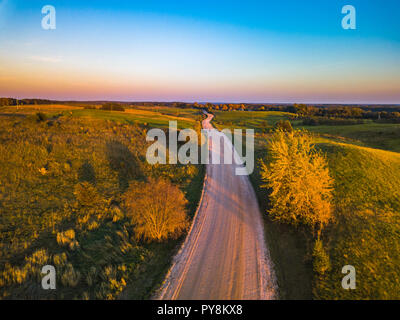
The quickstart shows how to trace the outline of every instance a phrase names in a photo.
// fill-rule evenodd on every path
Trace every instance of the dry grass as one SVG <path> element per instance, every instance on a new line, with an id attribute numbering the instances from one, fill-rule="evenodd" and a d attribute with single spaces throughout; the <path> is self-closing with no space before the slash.
<path id="1" fill-rule="evenodd" d="M 200 195 L 203 168 L 199 166 L 172 166 L 168 165 L 152 166 L 144 161 L 147 147 L 145 136 L 150 124 L 144 125 L 140 119 L 135 124 L 135 114 L 120 114 L 128 121 L 115 121 L 98 117 L 82 118 L 73 112 L 94 111 L 68 107 L 67 112 L 60 106 L 51 109 L 53 113 L 47 115 L 47 120 L 38 121 L 30 108 L 17 110 L 28 115 L 24 118 L 12 115 L 0 117 L 0 292 L 2 298 L 85 299 L 113 299 L 125 294 L 130 298 L 147 298 L 162 278 L 169 265 L 177 240 L 169 240 L 156 244 L 146 244 L 136 240 L 131 221 L 123 211 L 121 198 L 130 182 L 134 180 L 142 181 L 150 177 L 162 177 L 169 180 L 187 194 L 189 201 L 187 209 L 190 213 Z M 55 264 L 57 273 L 57 290 L 51 292 L 40 289 L 40 270 L 44 263 Z M 113 117 L 114 112 L 93 110 L 102 114 Z"/>

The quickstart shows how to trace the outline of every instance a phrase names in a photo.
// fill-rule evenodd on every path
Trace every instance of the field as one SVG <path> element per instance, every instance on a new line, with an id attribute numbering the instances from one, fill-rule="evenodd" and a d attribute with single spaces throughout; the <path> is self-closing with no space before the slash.
<path id="1" fill-rule="evenodd" d="M 57 116 L 61 114 L 71 116 L 76 118 L 97 119 L 115 121 L 120 123 L 133 124 L 140 124 L 151 127 L 158 128 L 167 128 L 169 121 L 178 121 L 178 128 L 192 128 L 199 124 L 201 117 L 198 110 L 188 109 L 175 109 L 164 107 L 157 107 L 127 108 L 125 112 L 115 111 L 109 111 L 94 109 L 86 109 L 79 107 L 64 105 L 39 105 L 35 106 L 25 106 L 17 108 L 15 106 L 11 107 L 4 107 L 0 108 L 0 116 L 10 114 L 17 116 L 22 116 L 31 115 L 40 112 L 46 113 L 50 117 Z"/>
<path id="2" fill-rule="evenodd" d="M 131 222 L 124 212 L 122 198 L 131 181 L 144 181 L 150 177 L 167 179 L 180 188 L 185 194 L 188 201 L 186 212 L 190 218 L 193 214 L 200 196 L 204 174 L 204 167 L 191 165 L 163 165 L 151 166 L 145 160 L 147 145 L 145 136 L 148 129 L 154 127 L 167 128 L 169 120 L 178 120 L 178 126 L 198 129 L 200 116 L 196 111 L 177 114 L 161 115 L 152 110 L 128 109 L 124 112 L 93 110 L 61 105 L 46 105 L 42 106 L 6 107 L 0 110 L 0 296 L 6 299 L 24 298 L 31 299 L 114 299 L 119 298 L 148 299 L 163 279 L 173 254 L 183 237 L 162 242 L 145 243 L 134 238 Z M 50 291 L 41 290 L 40 281 L 42 277 L 39 269 L 46 264 L 56 265 L 58 290 Z"/>
<path id="3" fill-rule="evenodd" d="M 400 152 L 400 124 L 382 123 L 377 123 L 370 120 L 364 120 L 364 124 L 354 125 L 329 125 L 307 126 L 303 125 L 301 120 L 292 120 L 296 115 L 291 113 L 274 111 L 235 111 L 229 112 L 215 111 L 215 123 L 218 128 L 237 128 L 241 129 L 250 128 L 254 128 L 256 133 L 261 133 L 269 131 L 279 120 L 290 120 L 294 128 L 299 129 L 304 129 L 317 134 L 330 140 L 346 142 L 352 144 L 391 151 Z"/>
<path id="4" fill-rule="evenodd" d="M 334 143 L 318 144 L 318 146 L 327 153 L 331 173 L 335 180 L 335 221 L 324 235 L 324 240 L 328 245 L 333 269 L 324 277 L 315 279 L 314 293 L 316 298 L 325 299 L 399 299 L 400 255 L 400 154 L 386 151 L 343 144 Z M 341 286 L 341 268 L 345 265 L 353 265 L 357 271 L 357 290 L 343 290 Z"/>
<path id="5" fill-rule="evenodd" d="M 323 126 L 304 126 L 294 120 L 295 127 L 305 129 L 309 131 L 318 133 L 325 137 L 331 138 L 338 137 L 346 138 L 349 143 L 392 151 L 400 152 L 400 124 L 380 123 L 376 123 L 369 120 L 365 120 L 365 124 L 355 125 L 331 126 L 321 125 Z"/>
<path id="6" fill-rule="evenodd" d="M 167 129 L 170 121 L 178 121 L 178 128 L 191 128 L 199 130 L 202 116 L 198 109 L 165 107 L 127 107 L 125 111 L 109 111 L 65 105 L 0 107 L 0 293 L 2 298 L 87 299 L 148 299 L 161 282 L 183 237 L 162 242 L 148 243 L 135 239 L 131 223 L 122 206 L 123 197 L 131 181 L 144 181 L 150 178 L 166 178 L 182 190 L 188 201 L 186 209 L 190 218 L 194 213 L 199 199 L 205 170 L 203 166 L 165 165 L 150 166 L 145 160 L 146 131 L 154 127 Z M 331 262 L 331 268 L 323 277 L 313 272 L 312 237 L 305 228 L 291 226 L 273 221 L 268 216 L 268 190 L 261 188 L 260 165 L 257 161 L 254 173 L 250 177 L 264 215 L 266 237 L 276 269 L 281 299 L 398 299 L 400 290 L 400 194 L 400 124 L 385 124 L 364 120 L 365 124 L 304 126 L 294 114 L 272 111 L 215 111 L 214 125 L 218 128 L 255 128 L 255 160 L 267 159 L 266 141 L 279 120 L 290 120 L 295 129 L 304 129 L 313 133 L 316 147 L 326 154 L 331 175 L 334 179 L 334 220 L 321 234 Z M 39 267 L 45 264 L 56 264 L 58 289 L 55 293 L 45 293 L 39 287 L 41 277 Z M 341 286 L 342 267 L 349 264 L 355 266 L 357 271 L 357 290 L 343 290 Z M 89 194 L 79 187 L 84 183 L 90 183 Z"/>
<path id="7" fill-rule="evenodd" d="M 283 112 L 273 111 L 234 111 L 230 112 L 214 111 L 215 117 L 214 123 L 220 128 L 234 128 L 241 129 L 252 128 L 256 130 L 256 132 L 260 132 L 264 129 L 270 128 L 274 126 L 277 121 L 284 119 L 286 119 L 293 114 Z"/>
<path id="8" fill-rule="evenodd" d="M 269 220 L 268 214 L 268 192 L 260 187 L 263 183 L 260 177 L 260 166 L 256 165 L 255 172 L 250 176 L 262 209 L 266 213 L 265 220 L 266 237 L 276 268 L 281 298 L 296 299 L 399 299 L 400 283 L 395 279 L 400 279 L 400 233 L 400 153 L 390 151 L 399 151 L 399 134 L 400 126 L 395 124 L 379 124 L 368 121 L 361 125 L 331 126 L 302 126 L 299 120 L 291 120 L 294 128 L 305 129 L 314 132 L 316 147 L 326 154 L 331 175 L 335 179 L 334 194 L 335 219 L 323 233 L 322 238 L 328 251 L 332 266 L 330 271 L 322 277 L 315 274 L 312 268 L 312 239 L 308 231 L 300 227 L 293 227 Z M 279 120 L 293 119 L 292 115 L 278 112 L 246 112 L 237 111 L 228 113 L 216 112 L 216 120 L 219 128 L 254 128 L 256 132 L 256 159 L 266 159 L 266 142 L 269 136 L 268 130 Z M 342 267 L 346 265 L 355 265 L 357 272 L 357 290 L 345 290 L 341 287 Z"/>

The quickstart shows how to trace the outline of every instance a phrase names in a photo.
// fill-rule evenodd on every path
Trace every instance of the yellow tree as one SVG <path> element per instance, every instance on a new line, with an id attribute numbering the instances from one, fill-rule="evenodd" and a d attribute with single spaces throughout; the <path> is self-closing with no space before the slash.
<path id="1" fill-rule="evenodd" d="M 177 238 L 188 226 L 188 222 L 185 210 L 185 206 L 187 202 L 183 193 L 179 188 L 167 180 L 150 178 L 148 182 L 132 182 L 124 195 L 125 206 L 127 214 L 131 219 L 134 226 L 134 230 L 136 239 L 143 239 L 146 241 L 161 241 L 168 238 Z"/>
<path id="2" fill-rule="evenodd" d="M 268 144 L 268 161 L 261 163 L 261 177 L 267 183 L 263 187 L 271 189 L 270 198 L 271 205 L 270 214 L 274 219 L 292 224 L 302 223 L 311 227 L 313 231 L 317 230 L 319 235 L 323 227 L 329 222 L 332 217 L 332 208 L 331 204 L 333 179 L 329 176 L 329 171 L 324 155 L 316 150 L 312 142 L 312 137 L 307 133 L 303 131 L 297 131 L 289 132 L 281 130 L 276 130 Z"/>

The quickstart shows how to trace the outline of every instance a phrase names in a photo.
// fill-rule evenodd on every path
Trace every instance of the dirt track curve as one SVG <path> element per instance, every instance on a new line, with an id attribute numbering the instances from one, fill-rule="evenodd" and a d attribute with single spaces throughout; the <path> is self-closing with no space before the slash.
<path id="1" fill-rule="evenodd" d="M 248 177 L 235 175 L 236 164 L 208 164 L 205 183 L 202 198 L 191 229 L 184 244 L 178 254 L 174 257 L 174 262 L 159 293 L 158 299 L 183 299 L 196 300 L 219 299 L 223 300 L 240 299 L 273 299 L 277 297 L 277 290 L 275 276 L 269 254 L 264 239 L 262 220 L 256 197 Z M 219 131 L 213 128 L 210 122 L 214 116 L 209 114 L 202 124 L 204 129 L 212 129 L 213 134 L 222 135 Z M 221 149 L 222 155 L 227 148 L 234 148 L 230 142 L 226 142 Z M 210 141 L 210 154 L 218 152 Z"/>

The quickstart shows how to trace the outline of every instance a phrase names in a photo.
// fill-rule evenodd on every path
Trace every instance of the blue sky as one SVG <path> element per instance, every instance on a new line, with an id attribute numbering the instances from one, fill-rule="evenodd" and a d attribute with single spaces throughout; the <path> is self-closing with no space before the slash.
<path id="1" fill-rule="evenodd" d="M 234 1 L 34 1 L 2 0 L 0 6 L 0 96 L 45 97 L 61 99 L 88 99 L 271 102 L 321 102 L 400 103 L 400 1 L 393 1 Z M 41 25 L 41 7 L 47 4 L 54 5 L 57 13 L 57 30 L 42 30 Z M 347 4 L 354 5 L 357 13 L 357 30 L 343 30 L 341 8 Z"/>

